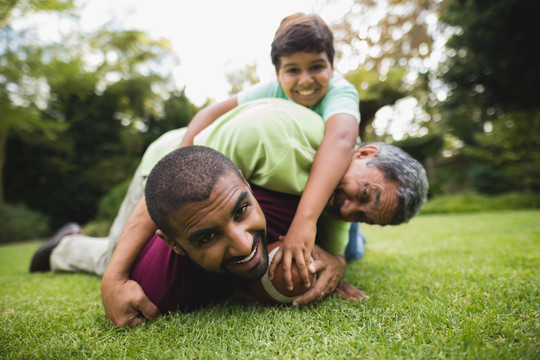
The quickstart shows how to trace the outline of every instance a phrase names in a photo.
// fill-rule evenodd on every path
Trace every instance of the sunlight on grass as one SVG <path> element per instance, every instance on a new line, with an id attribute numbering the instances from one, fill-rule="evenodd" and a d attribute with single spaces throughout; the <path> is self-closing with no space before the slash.
<path id="1" fill-rule="evenodd" d="M 401 358 L 414 359 L 438 358 L 459 359 L 534 359 L 540 357 L 540 221 L 540 210 L 467 214 L 419 216 L 408 224 L 396 227 L 361 226 L 369 241 L 365 258 L 349 265 L 344 279 L 361 288 L 371 296 L 371 300 L 355 303 L 330 297 L 320 304 L 301 308 L 262 306 L 231 300 L 190 313 L 170 315 L 135 329 L 114 329 L 108 325 L 103 313 L 99 291 L 99 278 L 82 274 L 28 274 L 28 266 L 32 253 L 40 244 L 36 242 L 0 247 L 0 358 L 107 358 L 220 359 L 239 358 L 276 359 L 291 358 L 312 359 L 362 358 L 375 359 Z"/>

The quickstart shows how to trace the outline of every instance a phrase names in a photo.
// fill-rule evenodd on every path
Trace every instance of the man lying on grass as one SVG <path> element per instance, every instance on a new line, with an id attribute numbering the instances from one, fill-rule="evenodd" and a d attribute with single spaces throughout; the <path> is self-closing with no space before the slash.
<path id="1" fill-rule="evenodd" d="M 300 196 L 274 192 L 248 183 L 231 160 L 218 152 L 207 147 L 191 146 L 173 151 L 160 160 L 148 177 L 145 194 L 148 211 L 158 230 L 137 259 L 131 278 L 141 285 L 146 295 L 164 314 L 178 310 L 188 310 L 234 294 L 234 290 L 239 288 L 242 280 L 259 280 L 269 268 L 267 245 L 276 241 L 290 227 Z M 315 260 L 311 272 L 320 274 L 315 289 L 319 301 L 325 294 L 332 293 L 341 279 L 345 268 L 345 259 L 343 255 L 333 255 L 317 247 L 313 254 Z M 363 293 L 351 285 L 342 285 L 337 292 L 346 299 L 355 300 L 363 298 Z"/>
<path id="2" fill-rule="evenodd" d="M 37 252 L 32 262 L 31 271 L 48 271 L 51 265 L 53 270 L 80 271 L 102 274 L 97 268 L 109 264 L 102 281 L 102 295 L 108 318 L 116 326 L 135 325 L 142 321 L 136 317 L 139 312 L 152 319 L 156 308 L 146 297 L 138 285 L 129 279 L 136 258 L 157 230 L 149 216 L 142 193 L 143 183 L 155 163 L 166 154 L 178 147 L 184 128 L 164 134 L 149 147 L 136 173 L 108 238 L 98 239 L 76 235 L 62 236 L 76 231 L 71 227 L 54 237 Z M 195 138 L 195 143 L 213 148 L 229 157 L 241 170 L 248 182 L 277 194 L 301 195 L 317 148 L 324 136 L 324 123 L 319 116 L 307 108 L 280 99 L 265 99 L 248 103 L 224 115 Z M 382 224 L 398 224 L 407 221 L 418 212 L 424 202 L 427 189 L 425 172 L 420 164 L 398 148 L 380 143 L 362 145 L 353 152 L 350 165 L 319 222 L 316 242 L 332 254 L 342 255 L 348 240 L 348 224 L 334 219 Z M 306 304 L 320 297 L 325 287 L 323 279 L 299 300 L 298 304 Z M 329 295 L 331 286 L 323 293 Z"/>

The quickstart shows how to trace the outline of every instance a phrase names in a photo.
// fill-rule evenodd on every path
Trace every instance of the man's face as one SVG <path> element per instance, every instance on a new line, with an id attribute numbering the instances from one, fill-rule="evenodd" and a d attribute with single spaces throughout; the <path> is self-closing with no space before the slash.
<path id="1" fill-rule="evenodd" d="M 330 86 L 330 80 L 333 75 L 333 66 L 329 61 L 326 52 L 317 53 L 307 52 L 297 52 L 287 56 L 280 57 L 280 68 L 276 71 L 278 80 L 281 85 L 286 96 L 293 101 L 301 105 L 308 107 L 315 105 L 324 97 L 329 90 Z"/>
<path id="2" fill-rule="evenodd" d="M 332 195 L 325 210 L 333 218 L 351 222 L 362 222 L 370 224 L 377 224 L 384 225 L 390 223 L 394 216 L 399 202 L 397 194 L 397 184 L 385 180 L 381 171 L 375 167 L 366 164 L 373 159 L 378 150 L 375 146 L 367 146 L 356 150 L 351 164 Z"/>
<path id="3" fill-rule="evenodd" d="M 192 203 L 182 207 L 173 217 L 177 232 L 176 241 L 163 234 L 164 239 L 177 253 L 188 256 L 195 262 L 208 271 L 229 273 L 245 279 L 252 280 L 261 278 L 267 270 L 268 264 L 268 255 L 266 247 L 266 223 L 264 215 L 259 205 L 245 182 L 237 175 L 232 172 L 221 177 L 215 185 L 209 198 L 204 201 Z"/>

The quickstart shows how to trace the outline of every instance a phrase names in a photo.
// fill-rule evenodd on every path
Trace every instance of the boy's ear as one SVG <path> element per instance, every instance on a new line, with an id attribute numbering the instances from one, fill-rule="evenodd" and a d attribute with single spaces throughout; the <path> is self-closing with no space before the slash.
<path id="1" fill-rule="evenodd" d="M 185 256 L 186 254 L 185 252 L 174 239 L 170 237 L 166 234 L 160 229 L 157 229 L 155 234 L 165 241 L 166 243 L 173 251 L 182 256 Z"/>

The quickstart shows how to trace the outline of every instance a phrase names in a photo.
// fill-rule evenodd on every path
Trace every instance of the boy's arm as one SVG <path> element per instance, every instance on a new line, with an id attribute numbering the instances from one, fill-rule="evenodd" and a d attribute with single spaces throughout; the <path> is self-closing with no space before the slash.
<path id="1" fill-rule="evenodd" d="M 194 137 L 204 129 L 214 122 L 218 117 L 238 106 L 237 96 L 232 96 L 231 98 L 215 104 L 206 107 L 199 111 L 190 122 L 187 128 L 187 130 L 181 142 L 179 147 L 188 146 L 193 145 Z"/>
<path id="2" fill-rule="evenodd" d="M 306 186 L 298 206 L 295 216 L 279 250 L 276 254 L 269 269 L 269 276 L 273 277 L 274 271 L 278 264 L 283 261 L 284 280 L 288 287 L 292 288 L 291 264 L 294 259 L 302 280 L 306 287 L 310 286 L 307 266 L 309 265 L 311 253 L 315 240 L 317 221 L 332 194 L 348 167 L 351 161 L 358 134 L 357 120 L 350 114 L 336 114 L 328 119 L 325 126 L 325 136 L 316 153 Z"/>
<path id="3" fill-rule="evenodd" d="M 114 325 L 120 327 L 128 326 L 132 327 L 141 324 L 144 318 L 151 321 L 156 320 L 160 315 L 158 308 L 146 297 L 142 288 L 134 281 L 130 279 L 131 270 L 139 254 L 157 230 L 148 213 L 144 196 L 135 207 L 128 220 L 102 279 L 101 292 L 107 318 Z"/>

